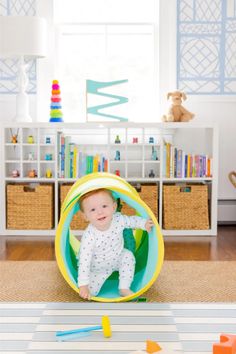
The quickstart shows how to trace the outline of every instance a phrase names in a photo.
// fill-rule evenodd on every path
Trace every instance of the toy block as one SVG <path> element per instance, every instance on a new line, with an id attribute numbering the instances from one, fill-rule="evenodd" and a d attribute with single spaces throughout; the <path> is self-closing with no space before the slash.
<path id="1" fill-rule="evenodd" d="M 159 346 L 159 344 L 153 341 L 149 340 L 147 340 L 146 343 L 146 351 L 147 353 L 151 353 L 152 354 L 157 352 L 163 349 Z"/>
<path id="2" fill-rule="evenodd" d="M 213 354 L 236 354 L 236 335 L 230 334 L 221 334 L 220 337 L 220 342 L 218 343 L 214 343 L 213 346 Z"/>

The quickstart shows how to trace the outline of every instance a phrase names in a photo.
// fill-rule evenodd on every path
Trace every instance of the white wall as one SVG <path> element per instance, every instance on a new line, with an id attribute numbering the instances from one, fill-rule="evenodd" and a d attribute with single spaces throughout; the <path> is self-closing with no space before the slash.
<path id="1" fill-rule="evenodd" d="M 189 96 L 184 106 L 195 114 L 195 120 L 201 122 L 215 122 L 219 124 L 219 130 L 220 134 L 219 141 L 219 199 L 236 199 L 236 190 L 231 184 L 228 179 L 228 173 L 233 170 L 236 170 L 236 111 L 236 97 L 224 98 L 225 97 L 199 96 Z M 160 18 L 164 20 L 161 23 L 159 37 L 159 51 L 160 55 L 159 60 L 160 76 L 159 74 L 160 90 L 160 96 L 157 100 L 160 101 L 160 111 L 162 115 L 167 111 L 169 104 L 166 98 L 166 93 L 171 90 L 175 89 L 175 81 L 176 69 L 175 65 L 176 59 L 176 27 L 175 0 L 160 0 Z M 0 121 L 12 120 L 15 113 L 15 96 L 0 96 Z M 37 117 L 40 122 L 40 100 L 37 100 L 37 96 L 30 95 L 30 112 L 34 121 Z M 38 13 L 45 15 L 45 9 L 49 6 L 48 12 L 53 11 L 49 0 L 45 1 L 41 0 L 38 7 Z M 52 78 L 48 72 L 40 79 L 50 83 Z M 47 67 L 53 67 L 52 61 Z M 156 117 L 157 122 L 161 117 Z M 50 104 L 50 98 L 48 95 L 48 101 Z M 46 64 L 40 63 L 41 67 Z M 52 26 L 51 22 L 48 26 Z M 52 77 L 55 73 L 51 73 Z"/>
<path id="2" fill-rule="evenodd" d="M 218 97 L 214 100 L 210 101 L 210 97 L 208 101 L 193 100 L 188 103 L 189 109 L 191 106 L 191 111 L 196 114 L 196 120 L 203 122 L 217 122 L 219 127 L 219 178 L 218 199 L 236 199 L 236 190 L 229 181 L 228 177 L 228 173 L 233 170 L 236 171 L 236 99 L 223 102 Z"/>

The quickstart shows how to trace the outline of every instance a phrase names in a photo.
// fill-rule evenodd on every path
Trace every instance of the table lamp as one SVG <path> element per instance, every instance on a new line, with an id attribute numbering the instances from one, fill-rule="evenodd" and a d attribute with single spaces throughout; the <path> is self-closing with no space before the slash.
<path id="1" fill-rule="evenodd" d="M 36 16 L 0 16 L 0 58 L 19 58 L 18 83 L 18 93 L 16 99 L 16 115 L 14 120 L 18 122 L 21 121 L 26 121 L 31 122 L 32 120 L 29 114 L 29 99 L 26 90 L 28 83 L 28 78 L 26 72 L 25 58 L 30 58 L 30 59 L 46 57 L 46 20 Z"/>

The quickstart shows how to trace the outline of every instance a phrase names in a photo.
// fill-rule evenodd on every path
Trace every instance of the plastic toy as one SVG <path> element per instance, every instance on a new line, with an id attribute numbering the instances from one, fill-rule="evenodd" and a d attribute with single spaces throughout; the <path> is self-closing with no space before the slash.
<path id="1" fill-rule="evenodd" d="M 146 352 L 149 353 L 155 353 L 161 350 L 162 349 L 159 345 L 159 344 L 153 341 L 149 340 L 147 340 L 146 343 Z"/>
<path id="2" fill-rule="evenodd" d="M 33 152 L 29 152 L 28 155 L 28 160 L 33 161 L 34 159 L 34 153 Z"/>
<path id="3" fill-rule="evenodd" d="M 31 135 L 29 135 L 27 139 L 27 143 L 30 144 L 34 144 L 34 137 Z"/>
<path id="4" fill-rule="evenodd" d="M 73 330 L 65 331 L 60 331 L 56 333 L 56 336 L 59 337 L 66 336 L 64 335 L 79 334 L 85 332 L 89 332 L 97 330 L 102 330 L 105 338 L 109 338 L 112 336 L 112 332 L 111 328 L 110 321 L 109 317 L 104 315 L 103 317 L 102 315 L 102 321 L 101 325 L 90 327 L 82 328 Z"/>
<path id="5" fill-rule="evenodd" d="M 153 161 L 158 160 L 157 156 L 157 152 L 155 148 L 154 147 L 153 145 L 152 148 L 151 160 L 155 160 Z"/>
<path id="6" fill-rule="evenodd" d="M 45 160 L 50 161 L 52 160 L 52 155 L 50 152 L 49 154 L 45 154 Z"/>
<path id="7" fill-rule="evenodd" d="M 45 176 L 47 177 L 45 178 L 52 178 L 52 173 L 51 169 L 47 169 L 46 172 Z"/>
<path id="8" fill-rule="evenodd" d="M 13 175 L 11 176 L 15 178 L 20 176 L 19 170 L 15 169 L 11 171 L 13 172 L 11 174 Z"/>
<path id="9" fill-rule="evenodd" d="M 156 177 L 155 176 L 155 174 L 152 168 L 149 173 L 149 177 L 152 178 Z"/>
<path id="10" fill-rule="evenodd" d="M 18 142 L 17 139 L 17 135 L 12 135 L 11 142 L 11 143 L 16 144 Z"/>
<path id="11" fill-rule="evenodd" d="M 29 178 L 33 178 L 37 177 L 37 173 L 35 169 L 30 170 L 28 172 L 28 176 Z"/>
<path id="12" fill-rule="evenodd" d="M 63 122 L 63 114 L 61 110 L 62 107 L 60 101 L 61 103 L 61 99 L 60 94 L 61 93 L 59 84 L 58 80 L 53 80 L 52 84 L 51 99 L 51 104 L 50 109 L 51 107 L 50 115 L 50 119 L 49 121 L 54 123 L 55 122 Z"/>
<path id="13" fill-rule="evenodd" d="M 17 144 L 18 142 L 19 127 L 17 130 L 16 134 L 13 134 L 13 132 L 11 128 L 10 127 L 11 141 L 12 144 Z"/>
<path id="14" fill-rule="evenodd" d="M 82 195 L 94 189 L 104 188 L 112 191 L 115 198 L 120 199 L 133 208 L 141 216 L 145 218 L 152 218 L 154 226 L 149 234 L 145 231 L 141 230 L 136 230 L 132 233 L 135 240 L 135 249 L 134 253 L 136 260 L 136 266 L 134 278 L 131 288 L 134 294 L 124 297 L 120 297 L 118 287 L 118 277 L 117 272 L 113 273 L 106 281 L 98 295 L 95 297 L 91 297 L 91 301 L 108 302 L 116 302 L 129 301 L 142 295 L 154 283 L 158 276 L 162 266 L 164 254 L 164 246 L 163 239 L 160 228 L 154 215 L 151 210 L 141 199 L 137 191 L 130 184 L 120 177 L 113 174 L 102 172 L 88 174 L 82 177 L 71 187 L 63 203 L 61 210 L 61 216 L 56 233 L 55 245 L 56 257 L 57 263 L 62 275 L 73 290 L 79 293 L 77 282 L 77 261 L 76 257 L 78 253 L 80 245 L 80 241 L 74 236 L 70 230 L 70 224 L 74 215 L 79 209 L 79 200 Z"/>
<path id="15" fill-rule="evenodd" d="M 154 138 L 153 137 L 149 137 L 149 144 L 153 144 L 154 142 Z"/>
<path id="16" fill-rule="evenodd" d="M 146 343 L 146 351 L 140 351 L 142 350 L 131 352 L 129 353 L 132 354 L 143 354 L 148 353 L 152 354 L 161 352 L 159 353 L 161 354 L 163 352 L 163 354 L 167 352 L 164 349 L 164 352 L 157 342 L 151 341 L 152 340 L 147 340 Z M 168 354 L 171 353 L 175 353 L 173 352 L 168 350 Z"/>
<path id="17" fill-rule="evenodd" d="M 230 334 L 221 334 L 220 337 L 220 342 L 218 343 L 214 343 L 213 346 L 213 354 L 235 354 L 236 352 L 236 335 Z"/>
<path id="18" fill-rule="evenodd" d="M 120 176 L 120 170 L 118 169 L 116 170 L 115 171 L 115 175 Z"/>
<path id="19" fill-rule="evenodd" d="M 120 151 L 116 150 L 116 154 L 114 159 L 116 160 L 120 160 Z"/>
<path id="20" fill-rule="evenodd" d="M 119 139 L 119 135 L 116 135 L 115 142 L 116 144 L 120 144 L 121 142 L 120 137 Z"/>

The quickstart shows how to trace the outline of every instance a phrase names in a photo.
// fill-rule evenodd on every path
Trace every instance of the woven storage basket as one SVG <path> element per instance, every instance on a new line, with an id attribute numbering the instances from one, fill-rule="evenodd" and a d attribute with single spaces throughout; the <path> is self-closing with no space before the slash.
<path id="1" fill-rule="evenodd" d="M 141 187 L 134 186 L 137 190 L 139 194 L 141 199 L 147 204 L 154 214 L 158 221 L 158 185 L 156 184 L 142 184 Z M 121 212 L 126 215 L 135 215 L 136 211 L 128 205 L 125 202 L 121 201 L 122 205 L 122 208 Z"/>
<path id="2" fill-rule="evenodd" d="M 53 222 L 54 217 L 53 196 L 53 185 L 51 184 L 32 185 L 26 184 L 7 184 L 7 229 L 29 229 L 33 230 L 42 229 L 51 229 L 54 227 Z"/>
<path id="3" fill-rule="evenodd" d="M 208 198 L 208 189 L 207 185 L 188 185 L 184 186 L 170 185 L 164 185 L 163 189 L 164 191 L 163 199 L 164 201 L 164 213 L 163 228 L 166 229 L 198 230 L 209 229 L 209 221 Z"/>
<path id="4" fill-rule="evenodd" d="M 81 211 L 78 211 L 73 217 L 71 222 L 70 227 L 72 230 L 82 230 L 86 228 L 88 224 L 89 223 L 85 221 Z M 61 184 L 60 187 L 60 209 L 62 205 L 64 200 L 72 185 L 73 184 Z"/>

